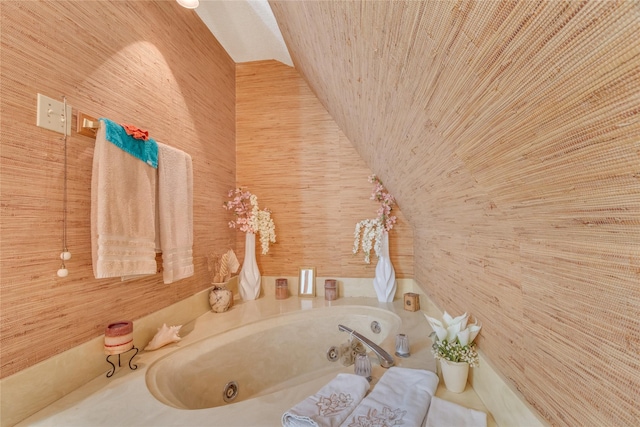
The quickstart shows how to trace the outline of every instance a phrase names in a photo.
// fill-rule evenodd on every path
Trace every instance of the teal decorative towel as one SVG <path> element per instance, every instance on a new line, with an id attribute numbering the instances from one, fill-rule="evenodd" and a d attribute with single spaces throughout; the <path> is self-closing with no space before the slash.
<path id="1" fill-rule="evenodd" d="M 133 156 L 143 161 L 154 168 L 158 169 L 158 146 L 155 140 L 150 138 L 146 141 L 134 138 L 126 133 L 125 129 L 120 125 L 106 118 L 98 119 L 105 124 L 106 136 L 106 140 L 112 143 Z"/>

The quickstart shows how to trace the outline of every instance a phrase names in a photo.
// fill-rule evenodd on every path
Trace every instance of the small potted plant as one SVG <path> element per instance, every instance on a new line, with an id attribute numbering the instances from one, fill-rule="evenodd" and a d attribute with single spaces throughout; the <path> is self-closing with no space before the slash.
<path id="1" fill-rule="evenodd" d="M 446 388 L 450 391 L 457 393 L 463 392 L 466 386 L 469 368 L 478 366 L 479 360 L 474 341 L 482 327 L 476 323 L 468 325 L 469 316 L 467 313 L 453 318 L 445 311 L 442 322 L 424 314 L 433 330 L 431 336 L 433 340 L 432 351 L 435 358 L 440 361 L 441 371 Z"/>

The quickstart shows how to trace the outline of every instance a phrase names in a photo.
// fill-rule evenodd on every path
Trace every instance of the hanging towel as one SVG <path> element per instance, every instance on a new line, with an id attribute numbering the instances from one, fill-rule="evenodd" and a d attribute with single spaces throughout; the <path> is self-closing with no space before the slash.
<path id="1" fill-rule="evenodd" d="M 146 140 L 138 139 L 128 134 L 124 127 L 106 118 L 99 118 L 100 122 L 106 127 L 106 133 L 105 138 L 113 144 L 119 147 L 124 151 L 141 160 L 154 168 L 158 168 L 158 146 L 156 141 L 150 138 Z"/>
<path id="2" fill-rule="evenodd" d="M 361 401 L 370 387 L 368 382 L 364 377 L 353 374 L 340 373 L 315 394 L 308 397 L 283 414 L 282 421 L 282 427 L 338 427 Z"/>
<path id="3" fill-rule="evenodd" d="M 411 426 L 418 426 L 422 425 L 432 397 L 436 391 L 439 379 L 435 373 L 430 371 L 397 367 L 391 367 L 383 375 L 370 393 L 345 420 L 342 426 L 347 427 L 351 425 L 361 426 L 375 425 L 392 426 L 396 425 Z"/>
<path id="4" fill-rule="evenodd" d="M 163 280 L 166 285 L 178 280 L 192 276 L 194 272 L 192 252 L 193 240 L 193 178 L 191 157 L 183 151 L 158 143 L 158 215 L 159 245 L 162 252 L 163 266 Z"/>
<path id="5" fill-rule="evenodd" d="M 424 427 L 487 427 L 487 418 L 485 413 L 477 410 L 470 409 L 454 403 L 434 396 L 431 401 L 425 422 Z"/>
<path id="6" fill-rule="evenodd" d="M 91 190 L 91 235 L 93 270 L 96 278 L 103 278 L 123 276 L 155 274 L 157 270 L 155 258 L 155 234 L 156 192 L 157 172 L 153 167 L 124 151 L 107 139 L 108 122 L 101 119 L 94 150 Z"/>

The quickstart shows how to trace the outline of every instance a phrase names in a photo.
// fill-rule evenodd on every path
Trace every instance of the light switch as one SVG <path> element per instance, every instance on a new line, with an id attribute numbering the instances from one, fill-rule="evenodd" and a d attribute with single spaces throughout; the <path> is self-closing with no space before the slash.
<path id="1" fill-rule="evenodd" d="M 66 119 L 64 113 L 64 106 L 63 102 L 48 97 L 38 93 L 37 96 L 37 126 L 41 127 L 64 134 L 65 124 L 67 128 L 67 135 L 71 135 L 72 106 L 67 105 Z"/>

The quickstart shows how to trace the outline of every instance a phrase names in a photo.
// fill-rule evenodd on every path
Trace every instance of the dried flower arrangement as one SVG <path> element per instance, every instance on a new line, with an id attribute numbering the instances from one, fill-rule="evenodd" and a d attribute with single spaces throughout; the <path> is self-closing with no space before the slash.
<path id="1" fill-rule="evenodd" d="M 368 179 L 374 186 L 370 199 L 380 203 L 377 213 L 377 217 L 372 219 L 365 219 L 358 222 L 355 227 L 354 238 L 353 254 L 357 254 L 362 249 L 365 263 L 369 264 L 371 250 L 373 247 L 376 256 L 380 257 L 380 250 L 383 232 L 388 232 L 392 229 L 397 219 L 395 215 L 390 215 L 395 204 L 395 198 L 386 190 L 381 181 L 376 175 L 371 175 Z"/>

